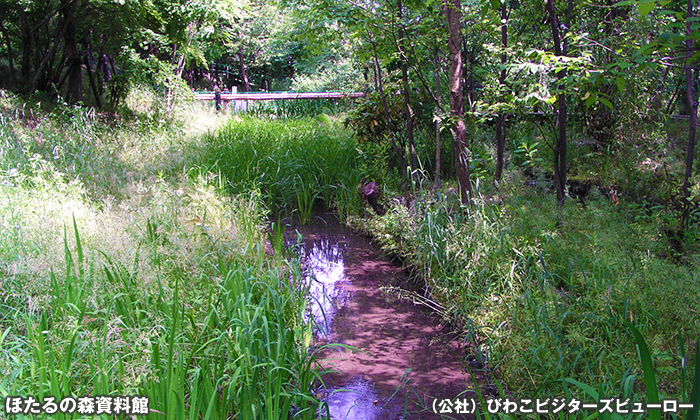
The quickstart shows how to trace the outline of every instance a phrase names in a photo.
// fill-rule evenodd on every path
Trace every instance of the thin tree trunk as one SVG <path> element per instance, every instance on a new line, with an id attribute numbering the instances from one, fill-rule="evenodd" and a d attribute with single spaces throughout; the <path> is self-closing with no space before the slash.
<path id="1" fill-rule="evenodd" d="M 466 126 L 464 120 L 462 86 L 461 87 L 462 73 L 461 0 L 443 0 L 443 10 L 446 18 L 449 35 L 448 43 L 450 67 L 449 65 L 450 114 L 453 121 L 451 128 L 454 138 L 456 155 L 455 166 L 457 179 L 460 190 L 460 196 L 463 204 L 468 204 L 471 198 L 472 192 L 466 143 Z"/>
<path id="2" fill-rule="evenodd" d="M 504 163 L 504 157 L 506 133 L 505 123 L 506 117 L 502 110 L 496 118 L 496 148 L 497 156 L 494 177 L 495 183 L 501 180 Z M 501 45 L 504 50 L 501 55 L 501 63 L 502 67 L 499 78 L 499 83 L 502 87 L 505 84 L 506 74 L 505 66 L 507 61 L 507 58 L 505 49 L 508 45 L 507 20 L 508 17 L 506 3 L 501 3 Z"/>
<path id="3" fill-rule="evenodd" d="M 698 123 L 697 119 L 698 103 L 695 98 L 693 86 L 693 65 L 692 61 L 693 55 L 693 41 L 691 29 L 692 19 L 694 15 L 693 8 L 693 0 L 688 0 L 686 25 L 687 37 L 686 41 L 687 58 L 685 66 L 686 84 L 686 90 L 690 114 L 690 122 L 688 138 L 688 144 L 686 154 L 684 180 L 682 191 L 684 200 L 683 223 L 683 227 L 687 226 L 690 213 L 690 204 L 689 200 L 690 194 L 690 180 L 692 173 L 694 158 L 694 154 L 696 131 Z"/>
<path id="4" fill-rule="evenodd" d="M 440 118 L 436 118 L 436 123 L 435 132 L 436 140 L 435 163 L 436 167 L 435 172 L 435 182 L 434 186 L 436 190 L 440 187 L 441 165 L 441 122 Z M 438 54 L 438 50 L 436 50 L 434 62 L 435 70 L 436 94 L 438 111 L 442 109 L 441 102 L 441 94 L 440 71 Z"/>
<path id="5" fill-rule="evenodd" d="M 25 86 L 33 90 L 33 86 L 26 86 L 30 83 L 31 77 L 31 58 L 33 50 L 32 45 L 32 36 L 25 11 L 20 7 L 19 13 L 21 33 L 22 54 L 21 65 L 21 83 Z"/>
<path id="6" fill-rule="evenodd" d="M 113 75 L 116 75 L 117 73 L 115 68 L 114 61 L 111 55 L 109 57 L 108 55 L 109 62 L 112 72 Z M 111 81 L 111 77 L 107 80 L 110 81 Z"/>
<path id="7" fill-rule="evenodd" d="M 567 115 L 568 111 L 566 97 L 562 84 L 568 74 L 565 70 L 560 70 L 557 75 L 559 90 L 557 97 L 558 112 L 557 113 L 557 134 L 554 149 L 554 174 L 557 199 L 558 203 L 563 206 L 565 198 L 565 191 L 567 180 Z M 559 28 L 559 24 L 554 4 L 554 0 L 547 0 L 547 7 L 549 12 L 554 46 L 554 52 L 556 56 L 565 56 L 566 52 L 562 45 L 562 40 Z M 569 19 L 571 8 L 571 2 L 567 16 L 567 22 Z M 569 27 L 568 22 L 566 27 Z"/>
<path id="8" fill-rule="evenodd" d="M 101 100 L 100 95 L 101 97 L 101 91 L 99 91 L 95 82 L 91 68 L 91 65 L 88 54 L 85 57 L 85 64 L 89 80 L 97 108 L 100 109 L 102 108 Z"/>
<path id="9" fill-rule="evenodd" d="M 79 54 L 76 38 L 75 39 L 76 31 L 75 2 L 68 0 L 63 11 L 63 16 L 65 23 L 64 39 L 66 43 L 66 47 L 68 71 L 68 88 L 66 100 L 69 104 L 73 104 L 82 101 L 82 59 Z"/>
<path id="10" fill-rule="evenodd" d="M 238 52 L 239 59 L 240 73 L 243 83 L 242 92 L 246 92 L 250 91 L 250 84 L 246 69 L 243 52 Z"/>
<path id="11" fill-rule="evenodd" d="M 182 77 L 183 72 L 185 67 L 185 53 L 179 55 L 177 54 L 178 50 L 177 44 L 173 44 L 172 48 L 171 65 L 174 66 L 175 70 L 174 74 L 179 78 Z"/>
<path id="12" fill-rule="evenodd" d="M 8 53 L 8 61 L 10 72 L 10 77 L 11 81 L 10 85 L 13 86 L 16 82 L 16 73 L 14 65 L 14 58 L 11 41 L 7 30 L 4 24 L 0 21 L 0 32 L 2 32 L 6 45 Z"/>
<path id="13" fill-rule="evenodd" d="M 374 59 L 375 69 L 377 76 L 377 85 L 382 102 L 385 120 L 391 143 L 393 149 L 399 158 L 400 162 L 400 169 L 402 174 L 406 174 L 408 166 L 404 154 L 403 149 L 397 145 L 394 133 L 392 130 L 390 117 L 382 80 L 381 68 L 378 59 L 376 48 L 376 44 L 371 40 L 369 41 L 372 46 L 374 54 L 373 59 Z"/>
<path id="14" fill-rule="evenodd" d="M 414 112 L 411 105 L 410 88 L 408 78 L 408 71 L 406 63 L 404 61 L 401 66 L 402 74 L 402 80 L 404 96 L 404 109 L 406 121 L 406 132 L 408 144 L 410 161 L 411 163 L 411 172 L 412 176 L 418 168 L 418 163 L 415 145 L 414 132 Z"/>
<path id="15" fill-rule="evenodd" d="M 102 52 L 101 52 L 98 59 L 98 65 L 97 69 L 102 71 L 104 75 L 104 79 L 109 82 L 112 78 L 112 74 L 110 70 L 109 59 L 108 61 L 107 55 Z"/>
<path id="16" fill-rule="evenodd" d="M 64 25 L 57 25 L 53 39 L 50 43 L 51 47 L 39 64 L 32 80 L 31 89 L 33 90 L 37 88 L 44 89 L 49 86 L 50 83 L 54 83 L 59 90 L 68 74 L 67 72 L 58 82 L 56 80 L 59 76 L 63 68 L 62 64 L 65 57 L 65 51 L 67 47 L 65 45 L 59 64 L 56 69 L 53 69 L 57 50 L 60 44 L 59 39 L 65 37 L 66 25 L 64 20 Z M 43 75 L 46 68 L 46 76 L 42 78 L 42 73 Z M 47 31 L 47 40 L 48 38 L 48 29 Z M 39 57 L 37 57 L 38 62 Z"/>
<path id="17" fill-rule="evenodd" d="M 414 131 L 414 112 L 411 105 L 410 88 L 408 78 L 408 67 L 407 63 L 408 59 L 405 47 L 405 32 L 402 22 L 402 2 L 399 0 L 397 5 L 398 11 L 397 15 L 399 20 L 398 29 L 398 46 L 402 60 L 401 64 L 404 105 L 404 110 L 406 121 L 406 130 L 411 168 L 411 179 L 417 173 L 418 163 L 415 146 Z"/>

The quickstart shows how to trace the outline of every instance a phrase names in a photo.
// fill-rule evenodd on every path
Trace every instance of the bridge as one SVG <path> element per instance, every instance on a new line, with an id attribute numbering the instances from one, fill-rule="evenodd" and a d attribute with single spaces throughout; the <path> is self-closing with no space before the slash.
<path id="1" fill-rule="evenodd" d="M 363 97 L 365 94 L 361 92 L 350 92 L 346 93 L 340 92 L 252 92 L 244 93 L 230 92 L 222 91 L 221 98 L 225 103 L 229 101 L 248 101 L 271 100 L 304 99 L 333 99 L 356 98 Z M 202 100 L 214 100 L 214 92 L 195 93 L 195 99 Z"/>
<path id="2" fill-rule="evenodd" d="M 233 110 L 237 112 L 246 112 L 248 101 L 285 100 L 320 99 L 333 99 L 356 98 L 363 97 L 365 94 L 361 92 L 350 92 L 346 93 L 342 92 L 255 92 L 239 93 L 234 90 L 233 92 L 221 91 L 221 98 L 223 109 L 229 109 L 229 102 L 233 102 Z M 195 93 L 195 99 L 206 101 L 215 101 L 215 92 L 202 92 L 200 93 Z"/>

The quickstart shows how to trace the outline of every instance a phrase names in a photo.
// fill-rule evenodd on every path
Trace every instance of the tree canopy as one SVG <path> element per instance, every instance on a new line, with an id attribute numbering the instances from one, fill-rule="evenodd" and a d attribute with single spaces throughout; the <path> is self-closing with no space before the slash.
<path id="1" fill-rule="evenodd" d="M 98 107 L 117 106 L 132 84 L 148 84 L 171 100 L 175 93 L 195 89 L 210 89 L 216 84 L 247 90 L 365 90 L 369 94 L 349 121 L 365 139 L 389 143 L 401 175 L 409 178 L 422 169 L 436 176 L 456 174 L 467 199 L 470 179 L 484 160 L 466 134 L 470 127 L 495 125 L 495 183 L 502 177 L 505 148 L 532 164 L 535 148 L 546 150 L 560 203 L 564 200 L 570 161 L 571 127 L 579 127 L 590 137 L 594 151 L 619 145 L 619 129 L 676 115 L 690 119 L 683 196 L 689 198 L 697 110 L 698 24 L 693 0 L 610 0 L 590 1 L 470 0 L 443 2 L 431 0 L 325 1 L 287 0 L 268 2 L 257 0 L 176 1 L 170 0 L 4 0 L 0 2 L 0 83 L 6 88 L 29 93 L 39 91 L 71 103 L 83 102 Z M 507 140 L 507 131 L 514 121 L 531 121 L 542 135 L 540 144 L 524 144 Z M 453 131 L 452 149 L 439 140 L 444 129 Z M 441 165 L 441 149 L 453 161 L 451 166 Z"/>

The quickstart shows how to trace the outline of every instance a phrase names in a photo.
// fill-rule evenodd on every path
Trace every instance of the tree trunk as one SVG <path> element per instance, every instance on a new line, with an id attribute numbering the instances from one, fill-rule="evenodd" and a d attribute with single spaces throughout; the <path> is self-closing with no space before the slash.
<path id="1" fill-rule="evenodd" d="M 462 86 L 461 87 L 462 74 L 461 23 L 461 0 L 443 0 L 443 11 L 445 15 L 449 34 L 448 44 L 449 50 L 449 84 L 450 114 L 452 121 L 451 130 L 454 137 L 456 157 L 455 162 L 456 175 L 460 191 L 461 200 L 463 204 L 468 204 L 471 198 L 472 192 L 466 143 L 466 126 L 464 120 Z"/>
<path id="2" fill-rule="evenodd" d="M 172 48 L 173 50 L 171 59 L 171 63 L 175 68 L 174 74 L 179 78 L 181 78 L 183 74 L 185 67 L 186 61 L 186 57 L 184 52 L 179 55 L 177 54 L 178 50 L 177 44 L 173 44 Z"/>
<path id="3" fill-rule="evenodd" d="M 52 84 L 56 85 L 54 90 L 60 90 L 64 82 L 69 75 L 68 70 L 63 76 L 59 76 L 63 70 L 63 64 L 66 57 L 67 49 L 67 45 L 63 45 L 63 50 L 60 60 L 56 61 L 56 56 L 58 48 L 62 45 L 60 39 L 65 38 L 68 25 L 66 20 L 62 19 L 59 25 L 56 25 L 53 37 L 50 36 L 48 25 L 45 29 L 45 37 L 46 41 L 45 45 L 50 45 L 49 50 L 44 54 L 43 59 L 40 55 L 41 51 L 37 47 L 35 56 L 36 58 L 35 74 L 32 80 L 30 87 L 32 91 L 36 89 L 47 91 Z M 64 10 L 65 6 L 60 9 Z M 57 66 L 53 65 L 58 62 Z"/>
<path id="4" fill-rule="evenodd" d="M 100 53 L 98 60 L 98 64 L 97 69 L 102 71 L 105 80 L 109 82 L 112 78 L 112 75 L 110 69 L 109 61 L 106 54 L 102 53 Z"/>
<path id="5" fill-rule="evenodd" d="M 101 99 L 101 90 L 99 90 L 95 82 L 91 68 L 91 64 L 90 62 L 89 55 L 85 55 L 85 63 L 86 69 L 93 94 L 95 101 L 96 107 L 100 109 L 102 108 Z"/>
<path id="6" fill-rule="evenodd" d="M 20 7 L 19 13 L 21 32 L 22 55 L 21 64 L 21 82 L 25 87 L 33 88 L 27 84 L 29 84 L 31 79 L 31 66 L 32 44 L 32 38 L 31 29 L 29 25 L 25 11 Z"/>
<path id="7" fill-rule="evenodd" d="M 404 109 L 406 121 L 406 132 L 409 151 L 411 178 L 413 178 L 418 168 L 418 162 L 415 145 L 414 132 L 414 112 L 411 103 L 410 93 L 409 89 L 407 65 L 403 62 L 402 67 L 402 76 L 404 96 Z"/>
<path id="8" fill-rule="evenodd" d="M 379 59 L 377 56 L 377 45 L 370 39 L 369 43 L 372 45 L 372 50 L 374 53 L 374 66 L 377 77 L 377 87 L 379 90 L 379 94 L 382 99 L 382 107 L 384 110 L 384 120 L 386 123 L 386 127 L 389 132 L 389 137 L 391 141 L 391 147 L 399 158 L 400 169 L 402 174 L 406 174 L 408 170 L 408 165 L 406 162 L 403 149 L 396 144 L 396 137 L 393 130 L 391 128 L 391 119 L 389 116 L 389 107 L 386 101 L 386 95 L 384 91 L 384 84 L 382 81 L 382 69 L 379 65 Z"/>
<path id="9" fill-rule="evenodd" d="M 16 73 L 14 65 L 14 57 L 12 48 L 12 44 L 10 39 L 9 34 L 4 24 L 0 21 L 0 33 L 1 31 L 5 40 L 6 46 L 8 53 L 8 61 L 10 72 L 10 77 L 11 81 L 10 82 L 9 87 L 14 87 L 16 80 Z"/>
<path id="10" fill-rule="evenodd" d="M 690 114 L 690 122 L 688 138 L 688 144 L 686 154 L 685 165 L 684 182 L 682 188 L 682 192 L 684 200 L 683 223 L 684 228 L 688 225 L 691 204 L 689 200 L 690 196 L 690 180 L 692 173 L 694 158 L 695 139 L 696 135 L 698 103 L 695 98 L 693 84 L 693 41 L 691 27 L 693 15 L 693 0 L 688 0 L 686 25 L 687 37 L 686 41 L 687 59 L 685 65 L 686 87 L 686 91 Z"/>
<path id="11" fill-rule="evenodd" d="M 563 206 L 565 199 L 565 192 L 567 181 L 567 115 L 568 111 L 566 97 L 562 84 L 566 77 L 567 73 L 564 69 L 557 73 L 557 83 L 559 90 L 557 97 L 557 132 L 554 150 L 554 174 L 557 199 L 558 203 Z M 565 56 L 567 51 L 562 47 L 562 38 L 559 29 L 559 24 L 554 3 L 554 0 L 547 0 L 547 8 L 548 8 L 554 46 L 554 52 L 556 56 Z M 568 22 L 571 11 L 571 3 L 570 1 L 567 17 L 567 29 L 569 27 Z"/>
<path id="12" fill-rule="evenodd" d="M 75 36 L 76 31 L 75 2 L 71 0 L 63 0 L 64 7 L 62 12 L 65 25 L 64 39 L 66 43 L 66 61 L 68 68 L 68 84 L 66 100 L 69 104 L 73 104 L 82 101 L 82 58 L 80 57 Z"/>
<path id="13" fill-rule="evenodd" d="M 495 183 L 501 180 L 504 163 L 504 156 L 506 133 L 505 123 L 506 117 L 502 110 L 496 118 L 496 148 L 497 156 L 494 177 Z M 505 49 L 508 44 L 507 21 L 508 17 L 506 3 L 501 3 L 501 45 L 504 50 L 501 55 L 501 63 L 502 67 L 499 77 L 499 83 L 502 87 L 505 83 L 506 75 L 506 71 L 505 67 L 507 60 Z"/>
<path id="14" fill-rule="evenodd" d="M 402 5 L 401 0 L 399 0 L 397 5 L 398 11 L 398 48 L 402 59 L 401 63 L 402 79 L 404 102 L 404 110 L 406 121 L 406 134 L 408 143 L 410 163 L 411 164 L 410 173 L 411 178 L 414 178 L 414 174 L 417 174 L 418 163 L 415 146 L 414 133 L 414 112 L 411 104 L 410 89 L 408 77 L 408 59 L 405 47 L 405 33 L 403 25 L 401 22 L 402 18 Z"/>
<path id="15" fill-rule="evenodd" d="M 434 186 L 436 190 L 440 187 L 441 165 L 441 122 L 440 118 L 436 118 L 435 136 L 436 136 L 435 165 L 436 165 L 435 172 L 435 182 Z M 441 93 L 440 72 L 438 52 L 436 49 L 434 62 L 435 70 L 436 96 L 438 110 L 442 110 L 441 101 Z"/>
<path id="16" fill-rule="evenodd" d="M 108 56 L 110 67 L 113 75 L 117 75 L 116 69 L 115 68 L 114 61 L 111 55 L 109 56 Z M 111 80 L 111 76 L 108 80 L 109 81 Z"/>
<path id="17" fill-rule="evenodd" d="M 249 92 L 250 90 L 250 83 L 247 74 L 244 58 L 243 52 L 239 52 L 238 55 L 239 57 L 240 75 L 243 82 L 242 91 L 245 92 Z"/>

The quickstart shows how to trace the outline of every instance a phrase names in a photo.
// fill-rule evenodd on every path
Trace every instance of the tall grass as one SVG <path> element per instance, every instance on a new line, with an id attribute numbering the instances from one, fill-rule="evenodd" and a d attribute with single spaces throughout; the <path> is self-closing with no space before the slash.
<path id="1" fill-rule="evenodd" d="M 151 418 L 223 419 L 314 418 L 319 401 L 311 393 L 318 378 L 308 346 L 308 327 L 304 322 L 305 292 L 297 261 L 265 254 L 268 213 L 259 188 L 240 189 L 232 196 L 217 173 L 187 171 L 201 139 L 182 123 L 153 121 L 164 116 L 158 112 L 152 117 L 135 110 L 132 119 L 102 120 L 107 117 L 79 108 L 49 110 L 22 105 L 20 99 L 0 94 L 0 321 L 0 396 L 44 397 L 141 395 L 150 398 Z M 208 120 L 208 115 L 197 115 L 197 120 Z"/>
<path id="2" fill-rule="evenodd" d="M 303 100 L 283 100 L 259 101 L 249 102 L 249 106 L 246 112 L 248 115 L 258 118 L 274 118 L 291 119 L 312 118 L 323 114 L 336 115 L 348 109 L 351 99 L 305 99 Z"/>
<path id="3" fill-rule="evenodd" d="M 648 341 L 654 369 L 658 372 L 657 392 L 665 398 L 689 398 L 682 384 L 684 375 L 692 376 L 684 361 L 687 357 L 678 345 L 678 337 L 700 337 L 698 294 L 700 287 L 697 271 L 656 256 L 666 250 L 650 220 L 637 220 L 622 202 L 618 207 L 600 195 L 591 197 L 584 208 L 572 201 L 560 210 L 549 195 L 532 191 L 523 195 L 502 195 L 496 200 L 479 198 L 473 206 L 463 207 L 452 194 L 426 194 L 407 207 L 396 205 L 384 217 L 371 220 L 352 219 L 354 224 L 372 232 L 386 249 L 404 256 L 418 278 L 424 279 L 427 296 L 451 322 L 464 330 L 463 340 L 473 358 L 486 361 L 488 368 L 511 393 L 528 398 L 573 395 L 585 400 L 587 393 L 564 378 L 588 385 L 601 396 L 634 395 L 643 391 L 642 373 L 651 368 L 640 363 L 636 350 L 638 338 L 626 324 L 632 323 Z"/>
<path id="4" fill-rule="evenodd" d="M 358 168 L 359 157 L 354 140 L 350 132 L 328 117 L 298 120 L 263 120 L 247 117 L 233 119 L 215 133 L 207 136 L 204 142 L 210 146 L 203 148 L 200 160 L 202 171 L 218 173 L 226 181 L 228 189 L 234 193 L 250 189 L 260 189 L 265 202 L 273 212 L 295 213 L 303 223 L 308 221 L 314 207 L 335 208 L 348 210 L 359 205 L 359 200 L 354 191 L 361 178 Z"/>
<path id="5" fill-rule="evenodd" d="M 20 328 L 7 328 L 3 333 L 1 366 L 11 381 L 1 383 L 0 395 L 31 395 L 39 398 L 92 395 L 147 395 L 155 417 L 171 419 L 220 419 L 232 415 L 240 419 L 279 418 L 314 418 L 318 401 L 310 395 L 311 388 L 319 378 L 302 344 L 306 326 L 301 322 L 304 302 L 298 266 L 268 266 L 258 249 L 251 249 L 251 255 L 232 261 L 219 260 L 219 277 L 204 277 L 209 286 L 199 288 L 201 303 L 185 298 L 181 290 L 188 285 L 185 279 L 175 278 L 173 283 L 144 290 L 137 282 L 138 274 L 114 265 L 108 265 L 101 271 L 84 255 L 76 224 L 74 228 L 75 250 L 69 249 L 66 241 L 66 275 L 62 278 L 52 275 L 47 307 L 38 313 L 28 313 L 21 307 L 11 307 L 11 313 L 4 318 L 5 325 L 17 321 Z M 97 284 L 105 288 L 104 292 L 95 291 Z"/>

